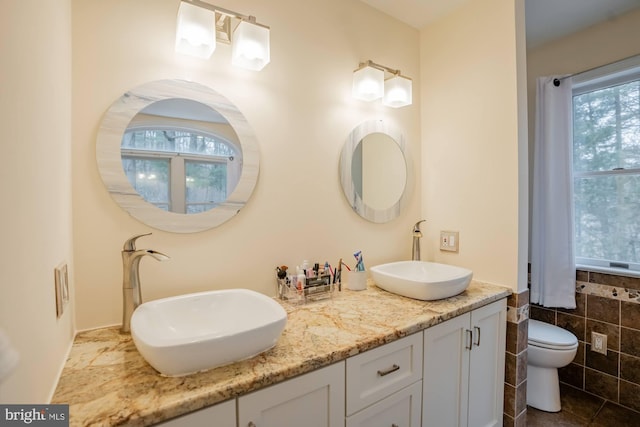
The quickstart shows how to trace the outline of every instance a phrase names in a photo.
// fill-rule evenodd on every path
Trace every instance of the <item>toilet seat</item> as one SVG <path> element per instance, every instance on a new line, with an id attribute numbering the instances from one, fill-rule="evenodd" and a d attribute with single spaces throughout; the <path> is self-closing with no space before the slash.
<path id="1" fill-rule="evenodd" d="M 548 349 L 559 350 L 569 350 L 577 348 L 578 344 L 577 338 L 572 333 L 554 325 L 532 319 L 530 318 L 528 328 L 528 344 L 534 346 Z"/>

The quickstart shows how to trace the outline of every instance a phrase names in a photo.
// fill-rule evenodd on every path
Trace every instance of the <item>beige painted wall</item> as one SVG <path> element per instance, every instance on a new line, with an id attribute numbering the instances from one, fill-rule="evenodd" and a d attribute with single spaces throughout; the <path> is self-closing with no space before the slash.
<path id="1" fill-rule="evenodd" d="M 522 1 L 485 0 L 467 2 L 452 14 L 421 31 L 421 115 L 423 150 L 422 210 L 427 221 L 425 225 L 428 259 L 472 268 L 475 278 L 521 290 L 526 288 L 526 252 L 526 233 L 519 233 L 520 227 L 526 227 L 526 160 L 526 136 L 518 126 L 525 126 L 526 96 L 522 79 L 518 80 L 518 70 L 523 71 L 524 58 L 522 54 L 524 19 Z M 460 250 L 458 254 L 438 251 L 439 230 L 460 231 Z"/>
<path id="2" fill-rule="evenodd" d="M 640 54 L 640 10 L 637 10 L 588 28 L 582 31 L 555 41 L 547 43 L 527 52 L 527 68 L 529 139 L 529 157 L 533 160 L 536 95 L 536 79 L 542 76 L 572 74 L 578 73 L 636 55 Z"/>
<path id="3" fill-rule="evenodd" d="M 550 42 L 527 51 L 528 98 L 529 102 L 529 129 L 531 145 L 533 142 L 533 134 L 535 114 L 535 101 L 536 79 L 541 76 L 553 75 L 574 74 L 617 61 L 640 53 L 640 46 L 637 42 L 640 37 L 640 10 L 636 10 L 558 40 Z"/>
<path id="4" fill-rule="evenodd" d="M 20 353 L 21 359 L 17 369 L 0 387 L 0 403 L 45 403 L 49 401 L 73 337 L 73 287 L 71 303 L 61 318 L 56 318 L 54 286 L 54 267 L 65 261 L 72 267 L 71 207 L 71 9 L 70 0 L 43 1 L 39 0 L 7 0 L 0 2 L 0 14 L 3 18 L 0 27 L 0 113 L 2 127 L 2 167 L 0 171 L 0 193 L 3 201 L 0 288 L 0 326 Z M 73 268 L 70 278 L 73 285 Z"/>
<path id="5" fill-rule="evenodd" d="M 82 329 L 120 323 L 122 270 L 120 254 L 124 241 L 133 234 L 153 231 L 153 235 L 139 240 L 138 248 L 151 248 L 168 254 L 172 260 L 160 264 L 149 258 L 140 262 L 144 300 L 203 290 L 243 287 L 274 295 L 274 266 L 284 264 L 293 267 L 304 260 L 337 263 L 340 256 L 352 264 L 354 250 L 362 249 L 366 266 L 410 257 L 411 225 L 420 218 L 420 112 L 418 104 L 398 110 L 351 99 L 352 72 L 360 62 L 369 59 L 400 70 L 414 80 L 415 95 L 419 93 L 419 32 L 374 10 L 357 0 L 299 1 L 215 0 L 216 5 L 258 17 L 258 21 L 271 26 L 271 63 L 259 74 L 230 67 L 230 48 L 221 44 L 209 61 L 175 55 L 173 48 L 178 0 L 115 0 L 105 1 L 73 0 L 73 186 L 74 246 L 76 261 L 77 328 Z M 222 93 L 242 110 L 260 142 L 261 168 L 257 189 L 245 208 L 229 222 L 217 228 L 196 234 L 174 234 L 152 229 L 131 218 L 113 202 L 99 177 L 95 159 L 95 136 L 103 113 L 125 91 L 149 80 L 179 78 L 200 82 Z M 409 205 L 400 218 L 385 224 L 372 224 L 353 213 L 341 192 L 338 175 L 338 161 L 342 145 L 351 130 L 364 120 L 382 118 L 405 131 L 415 175 L 411 181 Z"/>

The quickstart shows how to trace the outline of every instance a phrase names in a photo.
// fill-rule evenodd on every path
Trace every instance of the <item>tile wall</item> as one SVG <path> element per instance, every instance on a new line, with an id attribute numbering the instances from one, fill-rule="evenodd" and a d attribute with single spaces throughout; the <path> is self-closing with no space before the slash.
<path id="1" fill-rule="evenodd" d="M 527 366 L 527 348 L 529 305 L 529 290 L 517 294 L 512 294 L 507 301 L 507 324 L 505 370 L 504 407 L 503 425 L 507 427 L 526 426 L 526 388 Z"/>
<path id="2" fill-rule="evenodd" d="M 567 384 L 628 408 L 640 412 L 640 278 L 632 278 L 592 272 L 576 271 L 576 309 L 549 309 L 531 303 L 530 310 L 531 318 L 557 325 L 574 333 L 579 338 L 579 348 L 574 361 L 566 367 L 559 370 L 560 381 Z M 591 331 L 607 334 L 607 356 L 591 351 Z"/>

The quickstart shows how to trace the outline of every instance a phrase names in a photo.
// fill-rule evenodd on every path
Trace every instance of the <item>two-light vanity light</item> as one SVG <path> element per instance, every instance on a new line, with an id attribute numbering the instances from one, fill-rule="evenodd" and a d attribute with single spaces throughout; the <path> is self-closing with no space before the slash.
<path id="1" fill-rule="evenodd" d="M 352 93 L 354 98 L 366 101 L 373 101 L 382 98 L 383 105 L 396 108 L 406 106 L 412 104 L 412 79 L 401 75 L 400 71 L 369 61 L 360 64 L 359 68 L 354 71 Z M 385 80 L 385 71 L 393 75 Z"/>
<path id="2" fill-rule="evenodd" d="M 232 45 L 232 64 L 236 66 L 251 70 L 258 71 L 270 62 L 269 27 L 257 23 L 255 17 L 244 15 L 197 0 L 181 0 L 178 12 L 175 48 L 177 52 L 205 59 L 209 58 L 216 48 L 216 41 Z M 231 28 L 231 21 L 232 17 L 240 21 L 232 32 Z"/>

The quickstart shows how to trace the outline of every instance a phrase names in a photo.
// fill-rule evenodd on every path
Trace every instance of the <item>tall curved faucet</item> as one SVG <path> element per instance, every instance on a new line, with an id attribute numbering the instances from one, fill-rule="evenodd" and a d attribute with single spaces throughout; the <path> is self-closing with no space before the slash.
<path id="1" fill-rule="evenodd" d="M 413 237 L 412 254 L 412 260 L 421 261 L 420 246 L 420 239 L 422 235 L 420 228 L 420 223 L 427 221 L 425 220 L 419 220 L 413 227 L 412 233 Z"/>
<path id="2" fill-rule="evenodd" d="M 143 256 L 148 255 L 159 261 L 164 261 L 170 258 L 166 255 L 150 249 L 143 249 L 137 250 L 135 246 L 135 241 L 141 237 L 151 235 L 152 233 L 137 235 L 132 237 L 125 242 L 122 252 L 123 268 L 123 319 L 121 332 L 130 332 L 130 321 L 134 310 L 142 303 L 141 288 L 139 274 L 139 263 Z"/>

